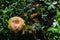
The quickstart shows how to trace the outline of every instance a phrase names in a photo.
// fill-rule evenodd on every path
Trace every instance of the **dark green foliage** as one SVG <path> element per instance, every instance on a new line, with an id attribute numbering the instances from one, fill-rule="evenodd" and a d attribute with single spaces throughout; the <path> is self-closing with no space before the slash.
<path id="1" fill-rule="evenodd" d="M 37 39 L 44 40 L 60 40 L 60 0 L 0 0 L 0 40 L 39 40 Z M 15 17 L 13 16 L 17 16 L 22 17 L 25 21 L 25 25 L 26 23 L 25 28 L 22 29 L 24 30 L 18 31 L 13 31 L 8 29 L 8 21 L 11 17 Z M 31 17 L 32 14 L 36 14 L 35 13 L 38 15 L 34 16 Z"/>

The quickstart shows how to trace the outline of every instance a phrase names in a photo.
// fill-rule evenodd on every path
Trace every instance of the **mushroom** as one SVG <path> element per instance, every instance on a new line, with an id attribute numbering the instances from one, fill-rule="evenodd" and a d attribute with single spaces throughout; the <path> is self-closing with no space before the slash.
<path id="1" fill-rule="evenodd" d="M 24 21 L 25 22 L 21 17 L 14 16 L 16 17 L 14 17 L 10 18 L 8 22 L 8 29 L 15 31 L 18 30 L 22 30 L 25 25 Z"/>

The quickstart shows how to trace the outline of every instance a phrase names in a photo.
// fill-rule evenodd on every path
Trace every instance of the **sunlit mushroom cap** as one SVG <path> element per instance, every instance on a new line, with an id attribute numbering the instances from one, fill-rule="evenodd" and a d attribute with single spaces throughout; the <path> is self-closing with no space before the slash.
<path id="1" fill-rule="evenodd" d="M 18 30 L 22 30 L 25 25 L 24 20 L 20 17 L 16 17 L 18 16 L 14 17 L 13 17 L 9 19 L 8 23 L 8 27 L 9 29 L 14 31 Z"/>

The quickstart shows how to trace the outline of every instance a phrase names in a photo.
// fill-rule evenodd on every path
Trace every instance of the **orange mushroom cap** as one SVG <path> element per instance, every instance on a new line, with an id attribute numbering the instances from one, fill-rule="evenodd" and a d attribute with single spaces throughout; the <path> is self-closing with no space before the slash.
<path id="1" fill-rule="evenodd" d="M 22 30 L 25 25 L 24 20 L 20 17 L 15 16 L 15 17 L 10 18 L 8 22 L 8 28 L 14 31 L 17 30 Z"/>

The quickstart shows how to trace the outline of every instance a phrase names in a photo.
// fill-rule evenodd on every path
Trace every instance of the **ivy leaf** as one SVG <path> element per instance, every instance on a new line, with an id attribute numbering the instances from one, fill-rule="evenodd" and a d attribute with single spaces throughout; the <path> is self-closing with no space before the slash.
<path id="1" fill-rule="evenodd" d="M 51 8 L 55 9 L 55 6 L 54 5 L 50 5 L 48 8 L 48 10 L 53 9 Z"/>

